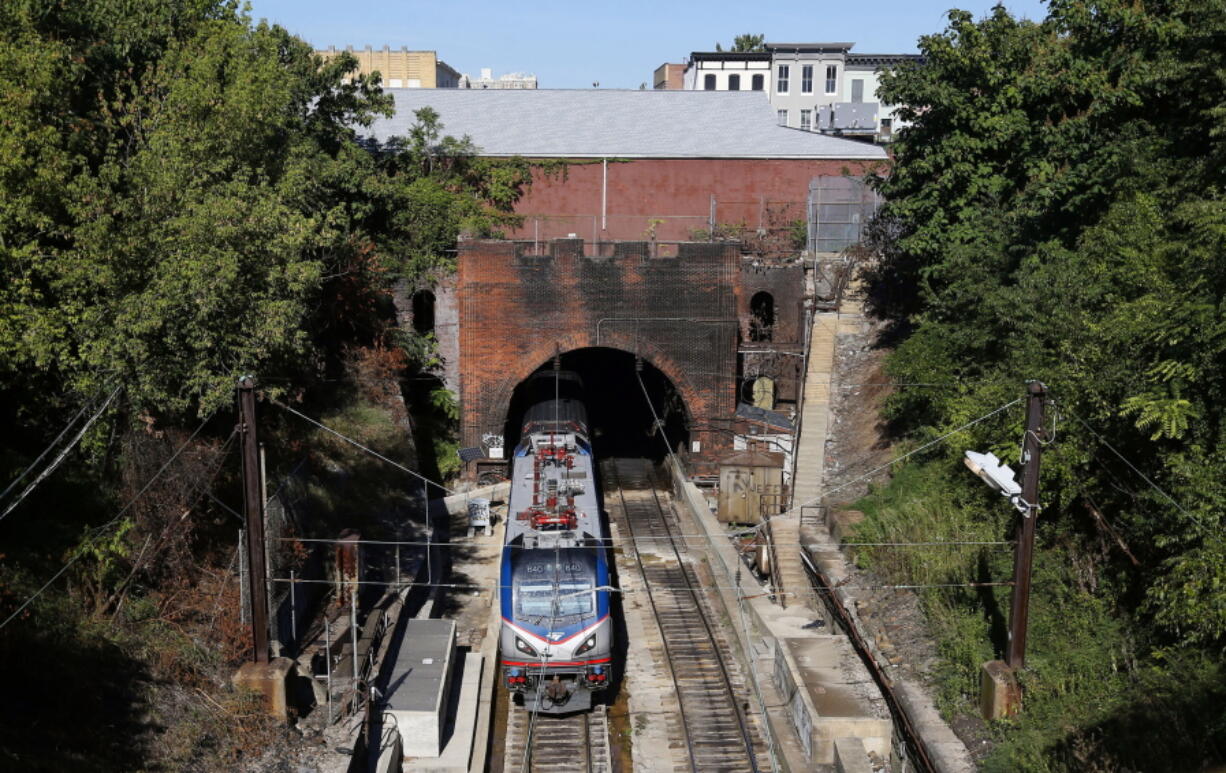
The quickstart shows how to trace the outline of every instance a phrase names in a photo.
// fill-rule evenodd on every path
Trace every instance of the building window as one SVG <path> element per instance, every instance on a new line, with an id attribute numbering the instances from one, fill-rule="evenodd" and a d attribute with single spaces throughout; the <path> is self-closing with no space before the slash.
<path id="1" fill-rule="evenodd" d="M 833 65 L 826 66 L 826 73 L 825 92 L 828 94 L 835 94 L 837 91 L 837 66 Z"/>
<path id="2" fill-rule="evenodd" d="M 754 74 L 752 77 L 752 90 L 756 91 L 760 91 L 764 90 L 764 76 L 761 74 Z"/>
<path id="3" fill-rule="evenodd" d="M 704 77 L 704 90 L 716 90 L 716 76 L 713 74 L 706 74 Z"/>
<path id="4" fill-rule="evenodd" d="M 730 74 L 728 80 L 728 90 L 733 91 L 740 91 L 740 74 Z"/>
<path id="5" fill-rule="evenodd" d="M 752 298 L 750 305 L 750 340 L 754 342 L 768 342 L 772 340 L 775 318 L 774 299 L 770 293 L 764 291 L 756 293 Z"/>
<path id="6" fill-rule="evenodd" d="M 779 65 L 776 92 L 781 94 L 785 94 L 789 92 L 789 79 L 790 69 L 788 65 Z"/>
<path id="7" fill-rule="evenodd" d="M 777 111 L 778 125 L 782 126 L 786 126 L 788 122 L 788 110 L 782 109 Z"/>
<path id="8" fill-rule="evenodd" d="M 863 102 L 863 89 L 864 83 L 863 79 L 853 79 L 851 86 L 851 101 L 854 103 L 859 103 Z"/>
<path id="9" fill-rule="evenodd" d="M 802 94 L 809 94 L 813 93 L 813 65 L 804 65 L 802 68 Z"/>
<path id="10" fill-rule="evenodd" d="M 811 111 L 802 109 L 800 112 L 800 128 L 805 131 L 811 130 Z"/>

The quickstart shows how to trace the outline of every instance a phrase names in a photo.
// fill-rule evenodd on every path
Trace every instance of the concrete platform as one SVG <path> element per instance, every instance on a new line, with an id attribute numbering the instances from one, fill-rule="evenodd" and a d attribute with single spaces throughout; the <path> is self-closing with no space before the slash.
<path id="1" fill-rule="evenodd" d="M 455 622 L 448 620 L 411 620 L 406 623 L 385 698 L 385 710 L 396 719 L 405 757 L 438 757 L 442 751 L 448 705 L 451 694 L 451 666 L 455 649 Z"/>
<path id="2" fill-rule="evenodd" d="M 868 751 L 860 739 L 844 737 L 835 740 L 835 764 L 837 773 L 874 773 L 868 757 Z"/>
<path id="3" fill-rule="evenodd" d="M 455 725 L 440 757 L 432 761 L 419 760 L 408 765 L 412 770 L 484 771 L 489 750 L 486 743 L 489 733 L 498 661 L 497 657 L 500 622 L 497 593 L 506 510 L 505 501 L 508 485 L 501 483 L 445 498 L 443 504 L 451 519 L 451 533 L 456 536 L 451 554 L 452 577 L 462 577 L 466 587 L 451 589 L 445 593 L 449 617 L 457 624 L 457 645 L 465 650 L 462 673 L 455 688 L 457 708 Z M 484 535 L 480 531 L 471 538 L 464 537 L 467 527 L 467 500 L 475 495 L 491 499 L 497 519 L 491 535 Z M 471 724 L 464 719 L 471 703 L 473 714 Z M 460 766 L 460 757 L 468 757 L 466 766 Z"/>
<path id="4" fill-rule="evenodd" d="M 244 663 L 232 677 L 232 683 L 236 689 L 253 691 L 261 696 L 264 709 L 270 715 L 282 721 L 287 720 L 291 694 L 289 683 L 295 673 L 295 662 L 287 658 L 276 658 L 264 663 L 252 662 Z"/>
<path id="5" fill-rule="evenodd" d="M 874 753 L 882 759 L 889 759 L 893 728 L 891 719 L 880 717 L 880 709 L 873 706 L 858 684 L 850 681 L 860 675 L 849 673 L 848 662 L 859 660 L 846 637 L 835 635 L 814 635 L 809 637 L 780 639 L 779 643 L 794 662 L 793 668 L 800 678 L 798 686 L 805 690 L 818 715 L 813 720 L 812 757 L 815 762 L 830 763 L 835 762 L 835 742 L 839 739 L 855 738 L 868 753 Z"/>
<path id="6" fill-rule="evenodd" d="M 405 760 L 402 770 L 417 773 L 466 773 L 469 769 L 473 758 L 475 731 L 481 694 L 485 686 L 482 679 L 484 659 L 480 654 L 465 653 L 463 657 L 462 674 L 452 682 L 452 698 L 444 732 L 445 741 L 441 753 L 435 758 L 418 758 Z"/>

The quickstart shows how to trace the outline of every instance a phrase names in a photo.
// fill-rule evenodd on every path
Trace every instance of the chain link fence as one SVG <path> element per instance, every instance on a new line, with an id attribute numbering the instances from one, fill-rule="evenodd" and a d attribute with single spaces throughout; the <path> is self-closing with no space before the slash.
<path id="1" fill-rule="evenodd" d="M 844 176 L 819 176 L 810 181 L 807 208 L 807 248 L 810 253 L 837 253 L 862 241 L 863 229 L 875 214 L 881 203 L 881 197 L 861 179 Z"/>

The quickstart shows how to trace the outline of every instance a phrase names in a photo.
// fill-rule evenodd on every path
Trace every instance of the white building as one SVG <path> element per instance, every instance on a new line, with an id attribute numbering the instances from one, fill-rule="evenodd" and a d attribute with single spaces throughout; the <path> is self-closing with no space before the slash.
<path id="1" fill-rule="evenodd" d="M 481 68 L 479 78 L 473 78 L 466 73 L 460 76 L 459 83 L 459 88 L 466 89 L 534 89 L 538 88 L 536 75 L 516 72 L 504 74 L 494 79 L 491 68 Z"/>
<path id="2" fill-rule="evenodd" d="M 683 78 L 683 89 L 688 90 L 731 91 L 763 91 L 770 95 L 771 59 L 769 52 L 693 52 L 687 62 Z"/>
<path id="3" fill-rule="evenodd" d="M 866 136 L 886 142 L 899 127 L 894 105 L 882 104 L 877 97 L 879 72 L 902 63 L 922 61 L 919 55 L 851 54 L 852 42 L 828 43 L 767 43 L 763 52 L 693 52 L 688 60 L 683 79 L 683 88 L 690 90 L 733 91 L 738 90 L 762 91 L 772 104 L 780 124 L 802 130 L 849 136 Z"/>

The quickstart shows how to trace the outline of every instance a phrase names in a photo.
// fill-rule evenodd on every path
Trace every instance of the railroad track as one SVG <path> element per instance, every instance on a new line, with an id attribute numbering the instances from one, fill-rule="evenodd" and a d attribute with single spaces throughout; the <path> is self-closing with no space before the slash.
<path id="1" fill-rule="evenodd" d="M 717 635 L 694 572 L 681 557 L 682 548 L 670 523 L 671 514 L 659 499 L 654 470 L 648 462 L 636 460 L 608 460 L 603 467 L 607 506 L 612 518 L 616 513 L 624 527 L 623 534 L 631 538 L 634 556 L 650 602 L 650 606 L 662 636 L 667 665 L 677 698 L 689 769 L 703 773 L 715 771 L 759 771 L 759 757 L 765 747 L 760 735 L 743 711 L 749 694 L 730 666 L 731 658 L 727 644 Z M 643 560 L 644 550 L 663 557 L 665 561 Z"/>
<path id="2" fill-rule="evenodd" d="M 503 773 L 612 773 L 612 763 L 608 735 L 606 706 L 596 704 L 591 711 L 562 716 L 538 714 L 533 721 L 532 713 L 512 703 L 508 707 L 508 718 Z"/>

